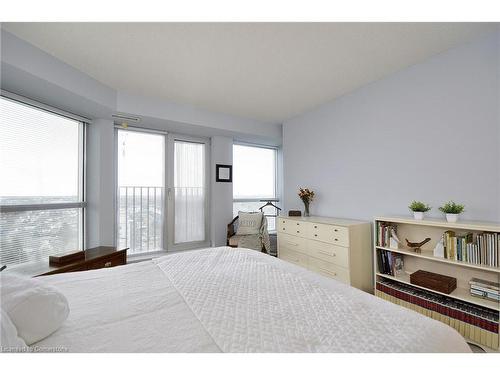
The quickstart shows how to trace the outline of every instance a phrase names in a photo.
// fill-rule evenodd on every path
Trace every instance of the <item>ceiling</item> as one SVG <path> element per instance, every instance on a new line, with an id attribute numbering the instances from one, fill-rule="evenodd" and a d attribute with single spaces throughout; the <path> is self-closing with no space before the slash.
<path id="1" fill-rule="evenodd" d="M 27 41 L 114 89 L 190 105 L 209 110 L 274 123 L 279 123 L 382 77 L 467 41 L 494 28 L 494 24 L 464 23 L 3 23 L 2 28 Z"/>

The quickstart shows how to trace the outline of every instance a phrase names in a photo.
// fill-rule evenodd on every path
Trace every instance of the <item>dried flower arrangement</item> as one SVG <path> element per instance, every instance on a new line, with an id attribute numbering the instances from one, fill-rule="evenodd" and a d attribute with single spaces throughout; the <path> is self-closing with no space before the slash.
<path id="1" fill-rule="evenodd" d="M 304 212 L 304 216 L 309 216 L 309 206 L 310 202 L 314 200 L 315 195 L 314 191 L 313 191 L 308 188 L 299 188 L 298 197 L 303 201 L 305 209 Z"/>

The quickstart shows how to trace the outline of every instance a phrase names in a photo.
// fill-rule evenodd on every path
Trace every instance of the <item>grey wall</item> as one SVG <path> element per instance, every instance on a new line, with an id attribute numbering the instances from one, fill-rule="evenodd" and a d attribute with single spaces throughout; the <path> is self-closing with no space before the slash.
<path id="1" fill-rule="evenodd" d="M 228 183 L 216 182 L 215 169 L 215 164 L 227 164 L 232 165 L 233 155 L 233 138 L 216 136 L 211 138 L 211 168 L 212 172 L 211 177 L 211 230 L 212 246 L 224 246 L 226 243 L 226 238 L 227 224 L 231 222 L 233 213 L 233 183 Z"/>
<path id="2" fill-rule="evenodd" d="M 385 214 L 408 214 L 407 204 L 414 199 L 426 201 L 434 207 L 432 216 L 441 216 L 437 209 L 442 202 L 451 199 L 466 204 L 464 218 L 500 221 L 500 199 L 499 62 L 499 32 L 441 54 L 362 88 L 283 124 L 284 190 L 286 208 L 302 208 L 296 194 L 299 186 L 310 187 L 319 194 L 312 206 L 312 213 L 327 216 L 368 219 Z"/>
<path id="3" fill-rule="evenodd" d="M 115 242 L 115 186 L 114 125 L 111 120 L 97 119 L 88 127 L 87 138 L 86 175 L 86 187 L 87 185 L 86 198 L 87 206 L 85 218 L 86 230 L 86 246 L 89 248 L 99 246 L 112 246 Z"/>

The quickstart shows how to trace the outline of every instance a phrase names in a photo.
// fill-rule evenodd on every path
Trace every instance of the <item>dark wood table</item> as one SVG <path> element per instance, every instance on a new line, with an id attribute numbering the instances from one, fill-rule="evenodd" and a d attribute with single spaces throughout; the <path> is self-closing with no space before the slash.
<path id="1" fill-rule="evenodd" d="M 12 266 L 8 266 L 4 272 L 14 272 L 25 275 L 35 277 L 70 272 L 74 272 L 105 268 L 127 264 L 127 252 L 128 248 L 118 250 L 117 248 L 109 246 L 101 246 L 85 250 L 85 258 L 63 266 L 58 267 L 50 265 L 48 260 L 46 261 L 30 262 Z"/>

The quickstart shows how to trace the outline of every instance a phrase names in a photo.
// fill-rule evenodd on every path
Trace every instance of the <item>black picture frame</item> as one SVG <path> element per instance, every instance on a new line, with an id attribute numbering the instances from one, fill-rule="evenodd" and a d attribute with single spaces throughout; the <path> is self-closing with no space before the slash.
<path id="1" fill-rule="evenodd" d="M 216 164 L 216 182 L 226 182 L 231 183 L 232 181 L 232 165 Z M 224 176 L 225 177 L 221 177 L 221 172 L 225 172 L 226 175 L 228 169 L 229 175 L 228 179 Z"/>

